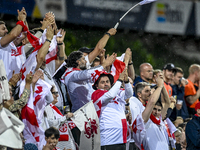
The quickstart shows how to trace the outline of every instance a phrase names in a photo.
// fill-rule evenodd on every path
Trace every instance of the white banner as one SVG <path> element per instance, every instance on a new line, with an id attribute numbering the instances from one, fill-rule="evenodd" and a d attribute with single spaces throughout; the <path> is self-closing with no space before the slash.
<path id="1" fill-rule="evenodd" d="M 75 115 L 71 118 L 73 122 L 74 122 L 81 132 L 80 139 L 80 150 L 100 150 L 100 137 L 99 120 L 97 114 L 92 101 L 91 101 L 89 102 L 75 112 L 73 114 Z"/>
<path id="2" fill-rule="evenodd" d="M 180 1 L 166 0 L 162 0 L 154 3 L 153 4 L 145 27 L 145 31 L 149 32 L 162 33 L 172 34 L 183 35 L 185 34 L 186 29 L 192 9 L 192 2 L 186 1 Z"/>
<path id="3" fill-rule="evenodd" d="M 67 9 L 66 0 L 36 0 L 36 4 L 38 5 L 41 15 L 41 17 L 45 17 L 44 16 L 47 12 L 51 11 L 55 14 L 56 20 L 65 21 L 67 20 Z"/>
<path id="4" fill-rule="evenodd" d="M 4 66 L 3 60 L 0 60 L 0 104 L 2 103 L 3 99 L 8 100 L 10 100 L 10 95 L 8 81 L 6 74 L 6 72 Z"/>

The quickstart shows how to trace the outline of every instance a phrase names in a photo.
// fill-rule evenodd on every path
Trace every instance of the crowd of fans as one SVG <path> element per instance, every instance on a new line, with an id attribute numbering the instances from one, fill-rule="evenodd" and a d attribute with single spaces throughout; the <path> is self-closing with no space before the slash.
<path id="1" fill-rule="evenodd" d="M 4 99 L 2 104 L 0 104 L 0 111 L 6 108 L 14 115 L 21 120 L 25 126 L 23 132 L 17 133 L 22 143 L 22 149 L 28 150 L 37 149 L 49 150 L 50 149 L 69 149 L 74 150 L 78 149 L 81 142 L 81 133 L 79 129 L 72 121 L 73 113 L 92 100 L 99 120 L 100 136 L 100 145 L 101 150 L 135 150 L 139 149 L 152 150 L 186 149 L 190 150 L 200 149 L 199 119 L 200 115 L 200 105 L 199 101 L 200 93 L 200 65 L 196 64 L 192 64 L 189 69 L 189 76 L 185 80 L 182 68 L 176 67 L 171 63 L 167 63 L 163 68 L 155 68 L 150 64 L 146 62 L 142 63 L 139 67 L 139 75 L 135 75 L 134 66 L 131 49 L 127 48 L 124 54 L 118 59 L 116 54 L 106 55 L 105 47 L 109 39 L 117 33 L 116 29 L 112 28 L 107 31 L 97 43 L 94 48 L 83 47 L 67 56 L 65 53 L 65 45 L 64 40 L 66 32 L 62 29 L 58 29 L 56 23 L 54 14 L 51 12 L 46 13 L 41 27 L 30 30 L 26 21 L 26 13 L 25 8 L 18 12 L 18 21 L 15 26 L 9 33 L 4 22 L 0 20 L 0 60 L 3 60 L 9 87 L 10 99 Z M 8 134 L 7 142 L 0 143 L 0 150 L 11 149 L 19 149 L 18 145 L 9 145 L 8 142 L 15 143 L 15 139 L 10 139 Z M 0 142 L 8 126 L 4 129 L 0 130 Z M 110 70 L 115 65 L 115 70 L 120 75 L 115 74 Z M 0 126 L 4 127 L 7 122 L 5 120 L 0 122 Z M 122 64 L 116 64 L 117 60 Z M 89 145 L 87 149 L 91 149 Z"/>

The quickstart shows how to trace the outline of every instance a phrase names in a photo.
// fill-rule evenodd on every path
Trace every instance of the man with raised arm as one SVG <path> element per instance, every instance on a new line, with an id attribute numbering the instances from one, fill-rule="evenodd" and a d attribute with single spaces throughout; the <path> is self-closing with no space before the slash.
<path id="1" fill-rule="evenodd" d="M 101 150 L 126 150 L 127 136 L 127 122 L 125 114 L 125 108 L 126 102 L 125 100 L 133 95 L 133 92 L 131 84 L 129 83 L 127 69 L 126 69 L 120 74 L 119 78 L 113 86 L 114 79 L 112 75 L 105 72 L 104 71 L 100 72 L 95 72 L 97 73 L 93 87 L 96 91 L 92 94 L 92 99 L 98 115 L 100 124 L 101 147 Z M 124 81 L 125 85 L 125 90 L 120 89 L 121 86 Z"/>
<path id="2" fill-rule="evenodd" d="M 106 59 L 102 65 L 97 67 L 86 70 L 85 71 L 86 65 L 86 61 L 84 56 L 82 52 L 78 51 L 74 51 L 69 55 L 68 60 L 67 66 L 68 68 L 66 72 L 64 80 L 65 80 L 65 84 L 67 87 L 68 92 L 72 103 L 72 112 L 74 112 L 91 100 L 91 96 L 94 90 L 93 91 L 91 79 L 96 77 L 95 76 L 96 69 L 100 71 L 104 69 L 112 64 L 116 58 L 116 54 L 113 53 L 111 56 Z"/>
<path id="3" fill-rule="evenodd" d="M 4 22 L 2 21 L 0 21 L 0 59 L 2 59 L 4 63 L 6 71 L 6 73 L 9 80 L 12 76 L 13 71 L 14 69 L 16 73 L 19 73 L 21 66 L 18 64 L 17 63 L 14 55 L 13 55 L 17 50 L 15 45 L 13 42 L 17 37 L 23 30 L 25 27 L 25 23 L 24 23 L 26 19 L 27 14 L 26 13 L 24 6 L 21 11 L 17 10 L 18 14 L 18 22 L 17 22 L 15 27 L 8 33 L 8 31 L 6 27 Z"/>

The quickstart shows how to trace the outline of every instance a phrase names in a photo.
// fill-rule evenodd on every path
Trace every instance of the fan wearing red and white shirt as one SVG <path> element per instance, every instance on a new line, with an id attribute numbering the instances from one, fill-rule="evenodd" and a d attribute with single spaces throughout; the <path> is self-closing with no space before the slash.
<path id="1" fill-rule="evenodd" d="M 19 73 L 21 65 L 19 64 L 17 64 L 16 59 L 14 55 L 17 50 L 15 45 L 13 42 L 21 32 L 22 32 L 25 25 L 26 16 L 27 16 L 25 8 L 23 7 L 21 11 L 17 10 L 18 14 L 18 22 L 17 22 L 15 27 L 8 33 L 8 31 L 6 27 L 5 22 L 1 21 L 0 22 L 0 59 L 2 59 L 4 63 L 6 72 L 8 79 L 9 80 L 12 76 L 13 70 L 15 70 L 15 73 Z"/>
<path id="2" fill-rule="evenodd" d="M 114 150 L 112 149 L 119 150 L 125 150 L 126 148 L 127 136 L 127 123 L 125 113 L 125 104 L 126 104 L 125 100 L 133 95 L 133 92 L 132 87 L 128 80 L 127 70 L 126 69 L 120 74 L 119 78 L 113 86 L 112 86 L 114 79 L 112 75 L 105 72 L 101 72 L 100 71 L 99 76 L 94 83 L 93 88 L 97 90 L 92 94 L 92 99 L 99 118 L 100 126 L 101 146 L 101 150 Z M 125 90 L 120 89 L 121 86 L 123 81 L 125 81 Z"/>

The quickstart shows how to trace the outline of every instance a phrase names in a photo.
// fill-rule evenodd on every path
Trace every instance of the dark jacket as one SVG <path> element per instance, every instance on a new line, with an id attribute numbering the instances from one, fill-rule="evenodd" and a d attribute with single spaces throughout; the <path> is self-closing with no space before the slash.
<path id="1" fill-rule="evenodd" d="M 185 149 L 190 150 L 200 150 L 200 117 L 194 116 L 193 116 L 192 120 L 189 121 L 186 126 L 186 132 L 187 148 Z"/>

